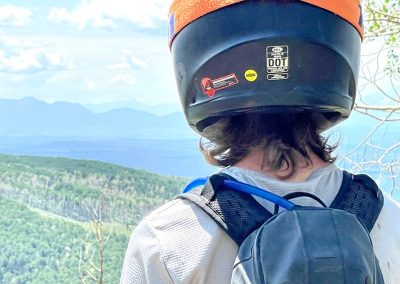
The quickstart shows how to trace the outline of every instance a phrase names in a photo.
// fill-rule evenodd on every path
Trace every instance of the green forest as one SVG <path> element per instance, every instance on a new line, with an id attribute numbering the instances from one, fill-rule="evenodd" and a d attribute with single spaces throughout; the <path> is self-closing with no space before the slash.
<path id="1" fill-rule="evenodd" d="M 144 215 L 156 207 L 173 198 L 180 192 L 188 180 L 180 177 L 168 177 L 100 162 L 58 158 L 0 155 L 0 209 L 2 213 L 0 217 L 0 244 L 2 253 L 0 255 L 0 283 L 118 283 L 125 250 L 131 231 Z"/>

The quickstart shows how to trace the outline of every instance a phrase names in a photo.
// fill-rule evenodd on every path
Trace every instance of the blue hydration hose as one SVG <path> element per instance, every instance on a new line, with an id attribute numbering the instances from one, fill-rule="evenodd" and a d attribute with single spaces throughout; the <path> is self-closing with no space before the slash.
<path id="1" fill-rule="evenodd" d="M 293 208 L 295 204 L 277 195 L 270 192 L 248 184 L 231 180 L 224 180 L 223 185 L 227 188 L 248 194 L 255 195 L 274 203 L 281 207 L 289 210 Z M 183 191 L 183 193 L 189 193 L 193 188 L 204 185 L 208 180 L 208 176 L 203 178 L 198 178 L 194 180 L 187 185 Z"/>
<path id="2" fill-rule="evenodd" d="M 194 189 L 195 187 L 202 186 L 207 182 L 209 177 L 203 177 L 201 178 L 197 178 L 193 180 L 184 188 L 183 193 L 187 193 Z"/>

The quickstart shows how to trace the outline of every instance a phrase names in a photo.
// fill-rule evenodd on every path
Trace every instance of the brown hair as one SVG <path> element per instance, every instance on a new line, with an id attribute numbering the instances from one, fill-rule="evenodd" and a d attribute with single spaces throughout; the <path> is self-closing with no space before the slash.
<path id="1" fill-rule="evenodd" d="M 332 146 L 328 145 L 328 138 L 323 137 L 319 132 L 319 124 L 313 113 L 309 112 L 304 112 L 300 113 L 275 114 L 257 113 L 253 113 L 221 118 L 218 122 L 206 128 L 201 135 L 207 139 L 202 138 L 200 141 L 200 148 L 207 161 L 211 164 L 223 167 L 232 166 L 247 156 L 254 148 L 260 148 L 264 151 L 263 162 L 263 166 L 273 171 L 284 169 L 289 170 L 289 174 L 281 178 L 290 178 L 294 173 L 297 165 L 296 158 L 299 154 L 306 162 L 307 166 L 312 164 L 309 154 L 311 151 L 324 161 L 332 163 L 336 160 L 332 153 L 338 145 Z"/>

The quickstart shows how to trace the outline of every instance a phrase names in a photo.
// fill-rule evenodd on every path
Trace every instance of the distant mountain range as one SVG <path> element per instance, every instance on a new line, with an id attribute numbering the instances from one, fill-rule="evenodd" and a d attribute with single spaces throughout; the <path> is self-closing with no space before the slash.
<path id="1" fill-rule="evenodd" d="M 158 116 L 142 110 L 136 110 L 128 108 L 114 109 L 104 112 L 96 113 L 79 104 L 60 102 L 50 104 L 33 98 L 26 98 L 21 100 L 7 99 L 0 99 L 0 153 L 74 158 L 96 160 L 142 169 L 169 175 L 178 175 L 195 177 L 214 173 L 216 169 L 206 164 L 198 150 L 198 138 L 188 126 L 182 113 L 177 112 L 162 116 Z M 340 141 L 339 153 L 355 152 L 350 158 L 353 160 L 374 159 L 383 151 L 370 148 L 366 152 L 357 145 L 367 143 L 381 147 L 389 147 L 399 142 L 400 124 L 395 122 L 386 123 L 367 140 L 368 134 L 373 132 L 378 122 L 370 117 L 354 112 L 349 119 L 328 131 L 327 135 L 333 136 L 332 142 Z M 386 156 L 385 160 L 396 159 L 400 156 L 398 148 L 393 148 Z M 103 106 L 111 109 L 119 105 Z M 346 168 L 347 164 L 340 165 Z"/>
<path id="2" fill-rule="evenodd" d="M 181 108 L 179 104 L 172 104 L 174 103 L 166 104 L 168 103 L 162 104 L 152 105 L 144 104 L 140 102 L 133 100 L 128 101 L 130 102 L 115 102 L 99 104 L 84 104 L 84 106 L 94 113 L 101 113 L 110 111 L 116 109 L 127 108 L 131 109 L 144 111 L 153 114 L 157 116 L 162 116 L 181 111 Z"/>
<path id="3" fill-rule="evenodd" d="M 76 139 L 154 139 L 172 139 L 176 140 L 197 138 L 195 134 L 187 125 L 182 112 L 168 112 L 173 111 L 172 105 L 147 106 L 134 101 L 130 104 L 117 103 L 106 105 L 93 105 L 86 107 L 80 104 L 63 102 L 47 103 L 30 97 L 22 99 L 0 99 L 0 137 L 46 137 Z M 351 117 L 346 121 L 333 129 L 331 133 L 341 133 L 345 137 L 349 137 L 353 140 L 360 139 L 373 129 L 377 122 L 370 117 L 353 112 Z M 400 126 L 391 123 L 389 132 L 386 127 L 385 133 L 396 133 L 400 132 Z M 154 114 L 163 112 L 168 114 L 161 116 Z"/>
<path id="4" fill-rule="evenodd" d="M 20 100 L 8 99 L 0 99 L 0 137 L 57 137 L 80 138 L 107 138 L 112 139 L 116 138 L 165 139 L 183 139 L 196 137 L 186 124 L 183 114 L 179 112 L 172 113 L 164 116 L 159 116 L 143 111 L 126 108 L 122 109 L 115 109 L 107 112 L 99 113 L 94 113 L 87 108 L 78 104 L 59 102 L 51 104 L 31 98 L 25 98 Z"/>

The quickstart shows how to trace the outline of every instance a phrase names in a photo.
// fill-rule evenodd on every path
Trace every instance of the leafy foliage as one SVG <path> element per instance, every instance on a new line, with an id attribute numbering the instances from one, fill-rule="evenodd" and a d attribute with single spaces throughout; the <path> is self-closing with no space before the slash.
<path id="1" fill-rule="evenodd" d="M 370 0 L 368 1 L 364 1 L 365 5 L 364 9 L 366 12 L 367 19 L 366 20 L 367 25 L 366 26 L 367 36 L 372 37 L 383 36 L 387 36 L 388 42 L 396 43 L 400 38 L 400 2 L 392 0 Z"/>
<path id="2" fill-rule="evenodd" d="M 366 16 L 366 25 L 365 29 L 367 38 L 373 40 L 381 38 L 384 38 L 385 42 L 385 48 L 387 51 L 387 62 L 385 68 L 386 73 L 391 75 L 400 73 L 400 57 L 398 47 L 399 49 L 400 37 L 400 2 L 397 0 L 371 0 L 367 1 L 364 1 L 364 9 Z"/>
<path id="3" fill-rule="evenodd" d="M 2 213 L 0 217 L 0 242 L 1 246 L 0 263 L 0 283 L 79 283 L 79 276 L 78 272 L 80 252 L 87 245 L 86 240 L 87 234 L 91 234 L 88 224 L 82 224 L 48 216 L 31 210 L 27 206 L 0 197 L 0 209 Z M 129 235 L 129 230 L 122 232 L 112 232 L 105 253 L 105 283 L 118 283 L 119 273 L 122 266 L 123 257 Z"/>
<path id="4" fill-rule="evenodd" d="M 186 180 L 176 177 L 167 177 L 142 171 L 94 161 L 74 160 L 63 158 L 53 158 L 21 156 L 0 155 L 0 196 L 21 202 L 30 206 L 48 211 L 80 221 L 88 221 L 92 219 L 82 204 L 83 201 L 96 208 L 102 207 L 102 221 L 111 221 L 126 224 L 136 224 L 142 215 L 164 202 L 173 198 L 185 184 Z"/>
<path id="5" fill-rule="evenodd" d="M 187 180 L 176 177 L 166 177 L 146 172 L 98 162 L 53 158 L 0 155 L 0 239 L 1 252 L 0 257 L 0 283 L 77 283 L 81 282 L 79 269 L 83 267 L 99 267 L 98 260 L 95 256 L 98 252 L 96 241 L 96 231 L 93 226 L 92 216 L 85 206 L 89 206 L 99 212 L 97 220 L 105 240 L 103 250 L 103 283 L 118 283 L 124 255 L 129 236 L 134 225 L 138 223 L 144 214 L 172 198 L 182 189 Z M 85 283 L 98 283 L 93 279 L 87 278 Z"/>

